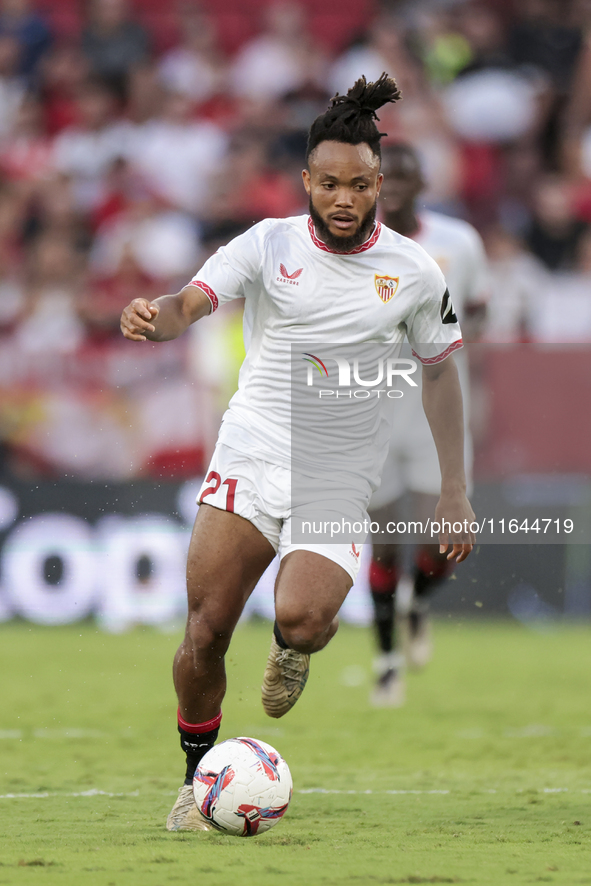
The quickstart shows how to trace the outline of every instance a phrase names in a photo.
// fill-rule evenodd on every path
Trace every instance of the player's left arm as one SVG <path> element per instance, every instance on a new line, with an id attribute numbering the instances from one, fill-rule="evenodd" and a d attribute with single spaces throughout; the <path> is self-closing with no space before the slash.
<path id="1" fill-rule="evenodd" d="M 437 450 L 442 477 L 440 498 L 435 513 L 435 520 L 444 528 L 439 536 L 441 553 L 447 551 L 451 543 L 452 548 L 447 557 L 458 562 L 464 561 L 473 549 L 475 537 L 469 526 L 476 518 L 466 495 L 466 482 L 464 466 L 464 429 L 462 395 L 456 365 L 451 355 L 437 363 L 423 365 L 423 407 L 431 429 Z M 453 527 L 454 523 L 461 524 L 461 531 L 446 531 L 443 521 Z"/>

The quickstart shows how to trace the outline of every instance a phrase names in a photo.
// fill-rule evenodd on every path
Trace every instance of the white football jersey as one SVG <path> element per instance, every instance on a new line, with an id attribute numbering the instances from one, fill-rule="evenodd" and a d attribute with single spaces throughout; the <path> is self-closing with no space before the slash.
<path id="1" fill-rule="evenodd" d="M 417 357 L 425 363 L 438 362 L 461 346 L 461 331 L 452 313 L 447 312 L 446 284 L 438 265 L 414 242 L 377 223 L 369 240 L 348 254 L 336 253 L 317 237 L 311 219 L 306 215 L 283 219 L 268 219 L 260 222 L 212 255 L 191 282 L 207 294 L 214 310 L 225 301 L 245 297 L 244 326 L 246 356 L 240 372 L 239 387 L 225 414 L 219 436 L 220 442 L 263 459 L 290 465 L 290 434 L 291 346 L 300 343 L 349 343 L 378 342 L 402 345 L 406 335 Z"/>
<path id="2" fill-rule="evenodd" d="M 461 323 L 467 306 L 486 303 L 489 296 L 489 285 L 487 259 L 482 241 L 477 231 L 466 221 L 430 211 L 423 211 L 417 216 L 421 227 L 412 237 L 438 264 L 444 276 L 451 295 L 456 313 Z"/>

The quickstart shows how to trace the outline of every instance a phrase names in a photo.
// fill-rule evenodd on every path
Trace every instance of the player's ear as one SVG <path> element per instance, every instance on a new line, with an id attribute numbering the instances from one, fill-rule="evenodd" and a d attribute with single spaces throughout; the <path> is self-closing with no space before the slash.
<path id="1" fill-rule="evenodd" d="M 310 177 L 310 173 L 307 168 L 302 171 L 302 177 L 305 190 L 309 196 L 311 192 Z"/>
<path id="2" fill-rule="evenodd" d="M 376 196 L 380 196 L 379 195 L 384 178 L 384 175 L 380 172 L 377 177 L 376 194 Z"/>

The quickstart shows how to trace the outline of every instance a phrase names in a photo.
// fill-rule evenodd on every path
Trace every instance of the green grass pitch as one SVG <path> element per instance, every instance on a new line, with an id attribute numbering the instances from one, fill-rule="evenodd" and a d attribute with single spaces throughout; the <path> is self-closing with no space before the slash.
<path id="1" fill-rule="evenodd" d="M 501 886 L 530 883 L 591 884 L 591 629 L 565 626 L 542 634 L 508 622 L 437 622 L 436 659 L 425 673 L 409 676 L 408 703 L 401 711 L 375 711 L 368 706 L 372 646 L 369 631 L 344 626 L 326 650 L 313 658 L 309 686 L 295 709 L 281 721 L 268 720 L 261 709 L 259 689 L 270 638 L 270 625 L 256 622 L 238 627 L 228 659 L 229 687 L 221 736 L 250 735 L 273 743 L 289 761 L 296 789 L 287 817 L 268 833 L 249 841 L 213 833 L 168 834 L 163 825 L 182 779 L 182 758 L 175 729 L 175 705 L 170 676 L 172 656 L 178 637 L 147 629 L 116 636 L 99 633 L 93 624 L 47 629 L 12 623 L 0 627 L 0 886 L 166 886 L 177 883 L 204 886 L 371 886 L 377 884 L 460 883 Z"/>

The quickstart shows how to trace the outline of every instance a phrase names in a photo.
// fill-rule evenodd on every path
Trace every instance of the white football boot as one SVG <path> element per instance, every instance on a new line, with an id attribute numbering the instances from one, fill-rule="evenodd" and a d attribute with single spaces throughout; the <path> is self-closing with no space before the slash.
<path id="1" fill-rule="evenodd" d="M 370 697 L 370 702 L 372 706 L 380 708 L 397 708 L 404 705 L 406 698 L 404 670 L 405 666 L 404 656 L 396 652 L 383 654 L 374 661 L 374 669 L 377 675 L 377 679 Z"/>
<path id="2" fill-rule="evenodd" d="M 292 708 L 300 697 L 305 687 L 309 674 L 310 656 L 291 649 L 281 649 L 273 635 L 262 686 L 262 704 L 267 715 L 274 718 L 280 718 Z"/>
<path id="3" fill-rule="evenodd" d="M 412 609 L 407 615 L 397 617 L 397 630 L 408 667 L 416 670 L 423 669 L 431 660 L 433 656 L 433 645 L 431 625 L 427 609 L 417 607 L 415 602 Z"/>
<path id="4" fill-rule="evenodd" d="M 193 792 L 193 786 L 184 784 L 179 790 L 179 795 L 172 809 L 167 818 L 166 827 L 168 831 L 203 831 L 214 830 L 213 826 L 206 819 L 197 808 Z"/>

